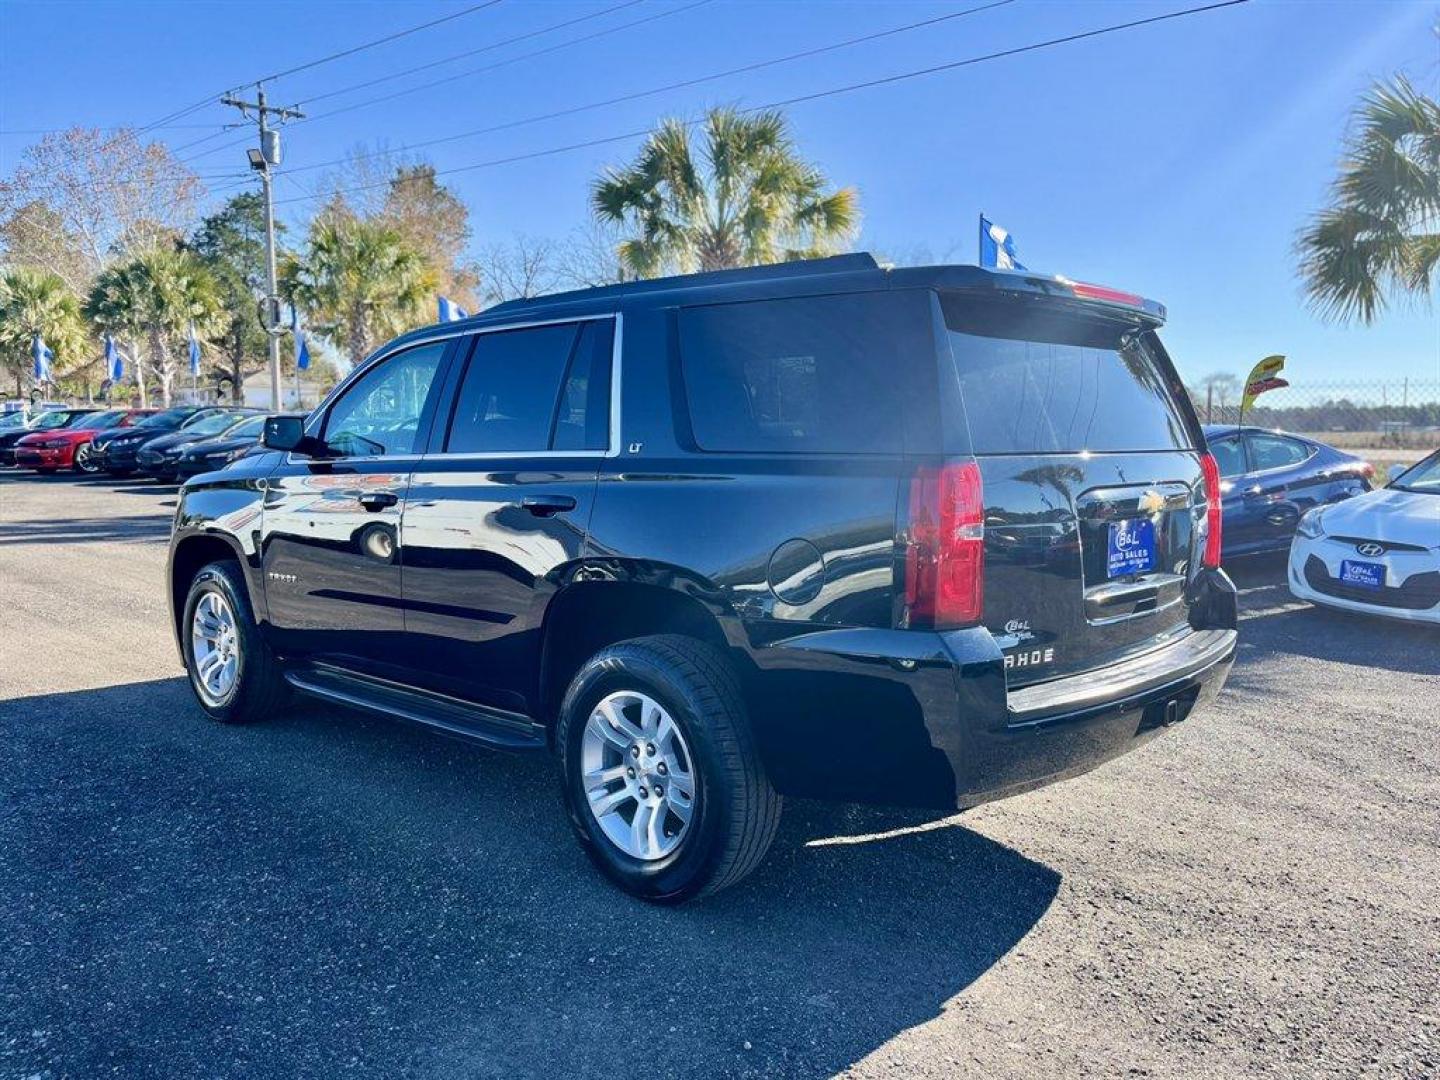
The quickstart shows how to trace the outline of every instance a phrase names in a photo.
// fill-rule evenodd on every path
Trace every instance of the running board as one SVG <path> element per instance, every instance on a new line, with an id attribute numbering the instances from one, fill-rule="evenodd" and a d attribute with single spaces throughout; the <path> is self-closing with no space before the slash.
<path id="1" fill-rule="evenodd" d="M 547 745 L 545 728 L 527 716 L 476 704 L 320 663 L 313 663 L 285 671 L 285 680 L 298 692 L 336 704 L 376 713 L 423 726 L 445 734 L 509 751 L 543 750 Z"/>

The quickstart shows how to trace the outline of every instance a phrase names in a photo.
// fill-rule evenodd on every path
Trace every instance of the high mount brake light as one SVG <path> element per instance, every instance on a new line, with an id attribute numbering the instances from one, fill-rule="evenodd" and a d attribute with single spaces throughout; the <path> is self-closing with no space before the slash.
<path id="1" fill-rule="evenodd" d="M 1098 300 L 1138 308 L 1143 307 L 1145 302 L 1143 297 L 1105 286 L 1076 282 L 1070 282 L 1069 286 L 1073 294 L 1078 298 Z"/>
<path id="2" fill-rule="evenodd" d="M 1211 453 L 1205 453 L 1201 458 L 1206 504 L 1206 534 L 1202 565 L 1208 568 L 1218 568 L 1221 564 L 1222 519 L 1221 504 L 1220 474 L 1216 460 Z"/>
<path id="3" fill-rule="evenodd" d="M 909 534 L 906 555 L 906 599 L 909 626 L 944 629 L 979 623 L 983 612 L 984 529 L 983 490 L 979 467 L 973 460 L 920 469 L 911 480 Z"/>

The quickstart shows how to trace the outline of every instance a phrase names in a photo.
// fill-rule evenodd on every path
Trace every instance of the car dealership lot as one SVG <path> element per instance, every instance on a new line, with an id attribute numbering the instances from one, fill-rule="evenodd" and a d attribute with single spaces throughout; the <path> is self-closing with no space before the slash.
<path id="1" fill-rule="evenodd" d="M 260 727 L 230 730 L 205 722 L 183 681 L 166 621 L 162 574 L 173 488 L 0 472 L 0 875 L 0 1076 L 476 1076 L 620 1073 L 651 1076 L 880 1074 L 1073 1075 L 1432 1075 L 1440 1069 L 1440 633 L 1313 610 L 1288 597 L 1281 560 L 1236 568 L 1244 605 L 1240 658 L 1219 704 L 1147 747 L 1084 778 L 937 823 L 916 814 L 790 803 L 771 857 L 742 887 L 679 910 L 651 909 L 616 892 L 589 869 L 567 830 L 549 763 L 488 753 L 394 724 L 306 704 Z"/>

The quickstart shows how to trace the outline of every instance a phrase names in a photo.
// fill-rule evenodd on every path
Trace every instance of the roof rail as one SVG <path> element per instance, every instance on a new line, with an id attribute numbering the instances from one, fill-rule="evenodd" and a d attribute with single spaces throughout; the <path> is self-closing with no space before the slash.
<path id="1" fill-rule="evenodd" d="M 773 264 L 654 278 L 506 301 L 484 310 L 481 314 L 490 315 L 520 309 L 538 304 L 631 295 L 716 284 L 780 279 L 824 274 L 860 272 L 879 269 L 879 265 L 869 252 L 859 252 L 829 257 L 791 261 Z"/>

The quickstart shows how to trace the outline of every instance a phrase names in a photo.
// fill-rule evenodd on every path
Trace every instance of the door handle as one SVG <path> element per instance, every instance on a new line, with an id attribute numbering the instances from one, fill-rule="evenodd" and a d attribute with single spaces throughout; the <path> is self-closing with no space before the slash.
<path id="1" fill-rule="evenodd" d="M 539 496 L 525 497 L 519 505 L 537 517 L 548 517 L 560 512 L 569 511 L 576 509 L 577 502 L 574 497 L 566 495 Z"/>
<path id="2" fill-rule="evenodd" d="M 358 501 L 367 512 L 375 513 L 382 509 L 395 506 L 398 502 L 398 496 L 392 492 L 384 491 L 364 492 L 358 496 Z"/>

